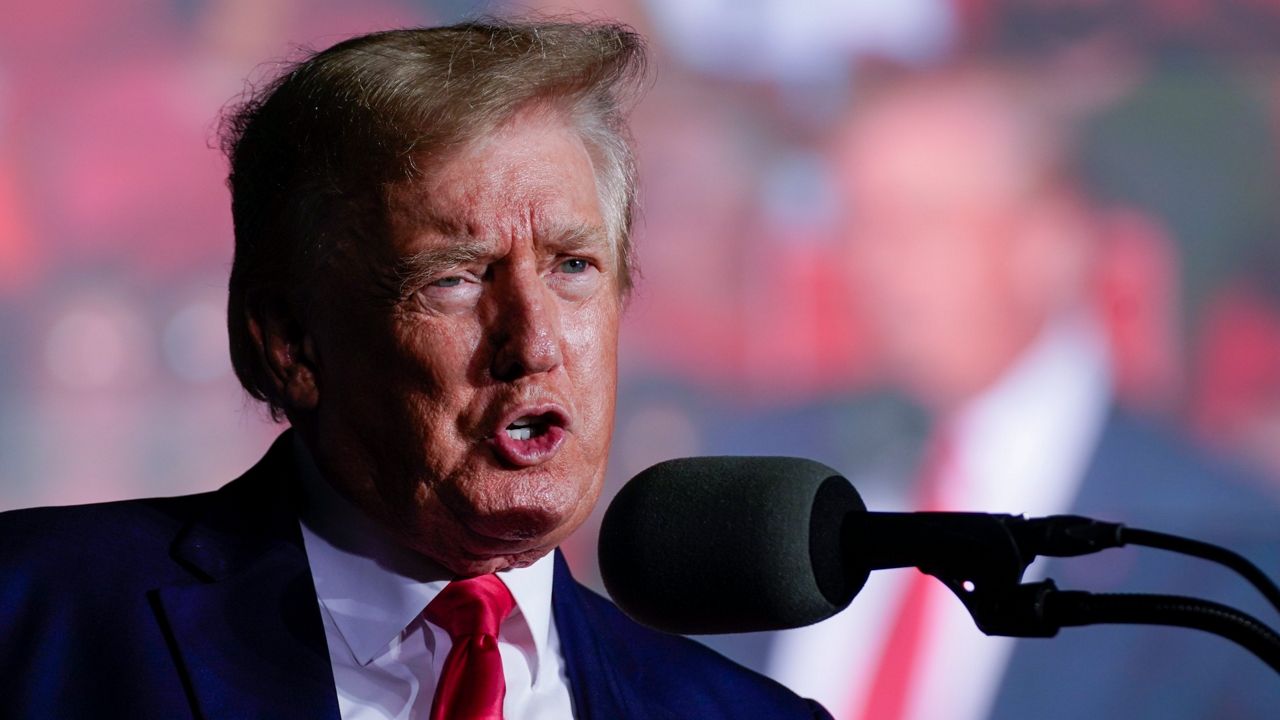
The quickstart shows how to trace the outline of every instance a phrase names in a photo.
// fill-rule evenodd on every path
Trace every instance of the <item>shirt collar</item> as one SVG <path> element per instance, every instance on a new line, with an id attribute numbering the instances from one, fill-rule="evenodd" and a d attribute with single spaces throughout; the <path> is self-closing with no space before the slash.
<path id="1" fill-rule="evenodd" d="M 452 575 L 429 559 L 397 543 L 389 533 L 338 493 L 322 476 L 306 446 L 295 433 L 294 452 L 299 466 L 304 499 L 300 525 L 319 603 L 326 609 L 355 660 L 365 666 L 385 651 L 448 583 Z M 533 673 L 543 664 L 535 661 L 549 651 L 554 560 L 550 553 L 529 566 L 497 573 L 511 592 L 517 608 L 506 622 L 525 622 L 533 643 Z"/>

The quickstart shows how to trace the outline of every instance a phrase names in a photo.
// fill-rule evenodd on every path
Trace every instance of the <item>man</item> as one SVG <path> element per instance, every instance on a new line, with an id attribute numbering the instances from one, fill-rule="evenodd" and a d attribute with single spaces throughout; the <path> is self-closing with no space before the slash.
<path id="1" fill-rule="evenodd" d="M 555 548 L 589 513 L 599 494 L 612 431 L 618 321 L 631 280 L 630 225 L 635 183 L 623 118 L 624 100 L 643 72 L 641 41 L 622 27 L 570 24 L 469 24 L 378 33 L 345 41 L 294 66 L 232 114 L 224 127 L 236 237 L 228 315 L 233 365 L 246 390 L 292 424 L 258 465 L 217 492 L 194 496 L 9 513 L 0 522 L 0 704 L 6 717 L 534 718 L 827 717 L 822 709 L 686 640 L 641 629 L 573 580 Z"/>
<path id="2" fill-rule="evenodd" d="M 900 504 L 913 509 L 1024 513 L 1034 516 L 1075 513 L 1222 543 L 1256 560 L 1273 576 L 1279 568 L 1274 505 L 1251 497 L 1229 471 L 1158 425 L 1124 412 L 1114 404 L 1108 343 L 1092 293 L 1107 238 L 1105 217 L 1072 176 L 1065 135 L 1018 77 L 993 68 L 963 67 L 906 77 L 870 93 L 841 132 L 835 150 L 854 289 L 878 331 L 894 381 L 928 408 L 938 428 L 919 480 Z M 849 610 L 834 619 L 776 640 L 769 674 L 826 704 L 840 718 L 977 720 L 981 718 L 1265 718 L 1280 708 L 1280 684 L 1263 663 L 1229 641 L 1182 629 L 1121 627 L 1067 628 L 1051 641 L 983 637 L 958 599 L 932 578 L 900 570 L 875 574 Z M 1276 616 L 1241 580 L 1197 561 L 1152 551 L 1120 550 L 1031 568 L 1071 590 L 1176 593 L 1213 599 L 1246 608 L 1268 623 Z"/>

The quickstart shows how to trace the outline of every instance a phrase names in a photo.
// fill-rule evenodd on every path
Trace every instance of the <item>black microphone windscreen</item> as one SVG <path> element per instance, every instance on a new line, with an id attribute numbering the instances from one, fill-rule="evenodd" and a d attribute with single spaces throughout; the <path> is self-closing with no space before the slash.
<path id="1" fill-rule="evenodd" d="M 700 634 L 773 630 L 813 624 L 843 609 L 866 581 L 868 570 L 848 566 L 841 546 L 841 527 L 848 513 L 866 510 L 853 486 L 830 467 L 810 460 L 784 457 L 702 457 L 671 460 L 649 467 L 623 487 L 604 515 L 599 544 L 599 562 L 605 587 L 621 609 L 637 621 L 668 632 Z"/>

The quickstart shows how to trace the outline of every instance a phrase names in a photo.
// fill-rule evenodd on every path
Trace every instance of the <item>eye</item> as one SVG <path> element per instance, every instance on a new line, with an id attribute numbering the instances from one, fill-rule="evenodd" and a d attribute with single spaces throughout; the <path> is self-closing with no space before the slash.
<path id="1" fill-rule="evenodd" d="M 451 269 L 451 274 L 441 275 L 421 286 L 419 296 L 433 303 L 442 303 L 451 307 L 460 303 L 466 304 L 479 296 L 483 284 L 484 270 L 479 268 Z"/>
<path id="2" fill-rule="evenodd" d="M 568 274 L 575 274 L 584 272 L 590 267 L 590 263 L 586 259 L 580 258 L 571 258 L 562 262 L 557 268 L 562 272 Z"/>

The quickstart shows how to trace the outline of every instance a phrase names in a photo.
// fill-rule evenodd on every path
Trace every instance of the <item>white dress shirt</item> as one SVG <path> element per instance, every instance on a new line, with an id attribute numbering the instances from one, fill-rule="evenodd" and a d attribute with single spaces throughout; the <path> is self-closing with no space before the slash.
<path id="1" fill-rule="evenodd" d="M 1106 419 L 1111 395 L 1108 355 L 1101 332 L 1092 319 L 1078 314 L 1052 323 L 993 386 L 967 404 L 952 421 L 951 456 L 938 471 L 940 509 L 1042 516 L 1069 512 Z M 914 569 L 875 572 L 848 609 L 825 622 L 780 634 L 767 673 L 800 694 L 820 701 L 839 719 L 858 720 L 897 610 Z M 929 586 L 924 640 L 916 654 L 904 717 L 885 720 L 979 720 L 989 714 L 1015 639 L 986 636 L 979 631 L 961 601 L 938 581 Z M 909 509 L 886 507 L 867 497 L 868 506 L 875 510 Z M 1026 576 L 1029 581 L 1039 577 L 1039 567 L 1033 563 Z"/>
<path id="2" fill-rule="evenodd" d="M 341 496 L 321 476 L 304 444 L 297 440 L 294 448 L 302 468 L 305 503 L 300 522 L 305 548 L 317 593 L 342 720 L 422 720 L 429 716 L 436 684 L 451 646 L 449 634 L 422 618 L 423 609 L 449 582 L 449 574 L 424 557 L 396 543 L 385 531 Z M 506 685 L 503 716 L 508 720 L 557 720 L 573 717 L 571 696 L 551 607 L 553 558 L 550 554 L 529 566 L 497 574 L 515 598 L 515 609 L 501 625 L 498 641 Z"/>

